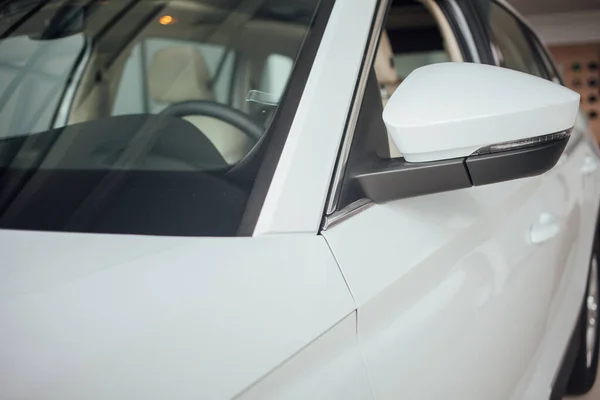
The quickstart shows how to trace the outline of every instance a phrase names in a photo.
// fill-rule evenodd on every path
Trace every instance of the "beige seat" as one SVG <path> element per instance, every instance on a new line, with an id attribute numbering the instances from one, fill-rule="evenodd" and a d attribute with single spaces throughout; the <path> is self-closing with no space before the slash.
<path id="1" fill-rule="evenodd" d="M 148 85 L 150 94 L 155 102 L 159 104 L 172 104 L 192 100 L 204 100 L 215 101 L 215 95 L 209 84 L 210 80 L 210 74 L 207 64 L 199 49 L 191 46 L 174 46 L 161 49 L 155 53 L 148 70 Z M 241 131 L 230 124 L 217 119 L 203 116 L 189 116 L 184 118 L 192 123 L 205 134 L 221 154 L 227 163 L 234 164 L 240 160 L 251 148 L 253 144 L 249 138 Z"/>
<path id="2" fill-rule="evenodd" d="M 385 106 L 387 101 L 399 84 L 400 80 L 394 64 L 394 55 L 389 38 L 385 30 L 383 31 L 380 40 L 374 64 L 375 73 L 382 92 L 382 100 Z"/>
<path id="3" fill-rule="evenodd" d="M 400 83 L 401 80 L 396 71 L 394 63 L 394 53 L 388 36 L 385 29 L 382 34 L 376 55 L 374 65 L 375 73 L 381 90 L 383 106 L 385 106 L 388 100 Z M 401 154 L 388 133 L 388 140 L 390 151 L 390 157 L 393 158 L 401 157 Z"/>

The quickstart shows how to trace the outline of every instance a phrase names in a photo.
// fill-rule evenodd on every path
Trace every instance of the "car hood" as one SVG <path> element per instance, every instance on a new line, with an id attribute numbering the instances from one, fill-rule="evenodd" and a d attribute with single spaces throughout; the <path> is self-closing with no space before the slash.
<path id="1" fill-rule="evenodd" d="M 354 303 L 327 246 L 322 237 L 302 235 L 261 238 L 173 238 L 15 231 L 0 230 L 0 399 L 102 399 L 229 398 L 239 393 L 355 309 Z"/>

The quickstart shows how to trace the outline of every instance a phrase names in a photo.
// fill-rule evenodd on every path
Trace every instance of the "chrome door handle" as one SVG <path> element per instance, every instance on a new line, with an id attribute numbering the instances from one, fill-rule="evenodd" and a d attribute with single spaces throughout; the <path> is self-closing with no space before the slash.
<path id="1" fill-rule="evenodd" d="M 552 214 L 546 212 L 542 212 L 539 216 L 536 222 L 532 226 L 530 230 L 530 236 L 531 242 L 535 244 L 539 244 L 551 239 L 553 237 L 557 235 L 560 229 L 560 222 L 558 218 Z"/>
<path id="2" fill-rule="evenodd" d="M 581 168 L 581 173 L 584 175 L 588 175 L 593 173 L 597 170 L 598 166 L 596 160 L 591 156 L 586 156 L 584 160 L 583 164 Z"/>

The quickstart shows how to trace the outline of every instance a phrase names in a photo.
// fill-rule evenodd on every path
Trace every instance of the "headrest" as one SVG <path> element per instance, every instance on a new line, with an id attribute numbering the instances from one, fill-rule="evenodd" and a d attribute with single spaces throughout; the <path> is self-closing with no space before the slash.
<path id="1" fill-rule="evenodd" d="M 382 33 L 376 56 L 374 66 L 377 79 L 380 84 L 393 84 L 397 83 L 399 79 L 395 68 L 393 56 L 394 54 L 389 38 L 385 30 Z"/>
<path id="2" fill-rule="evenodd" d="M 148 73 L 148 85 L 150 94 L 155 102 L 168 104 L 191 100 L 214 100 L 214 93 L 209 86 L 210 74 L 207 64 L 199 49 L 189 46 L 174 46 L 161 49 L 156 52 L 151 62 Z"/>

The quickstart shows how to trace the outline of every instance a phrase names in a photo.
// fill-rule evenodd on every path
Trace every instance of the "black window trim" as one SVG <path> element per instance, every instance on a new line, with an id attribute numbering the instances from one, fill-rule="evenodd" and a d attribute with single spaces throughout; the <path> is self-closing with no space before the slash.
<path id="1" fill-rule="evenodd" d="M 542 57 L 536 44 L 533 39 L 531 30 L 524 24 L 519 20 L 519 24 L 522 34 L 524 35 L 534 57 L 541 71 L 545 74 L 545 78 L 552 81 L 553 71 L 549 70 L 547 64 Z"/>
<path id="2" fill-rule="evenodd" d="M 545 67 L 550 77 L 554 76 L 558 79 L 559 83 L 564 86 L 564 81 L 553 60 L 551 56 L 542 41 L 536 33 L 526 24 L 522 23 L 524 29 L 526 34 L 531 43 L 533 48 L 536 55 L 540 60 L 541 64 Z"/>
<path id="3" fill-rule="evenodd" d="M 541 43 L 536 35 L 524 21 L 522 17 L 516 13 L 512 8 L 501 2 L 496 0 L 487 0 L 491 3 L 499 7 L 513 17 L 519 29 L 530 49 L 534 59 L 544 77 L 550 80 L 553 74 L 557 76 L 561 80 L 560 75 L 556 73 L 556 70 L 552 71 L 549 71 L 533 40 L 537 40 L 542 48 Z M 500 66 L 498 62 L 494 59 L 491 48 L 493 43 L 495 42 L 490 33 L 491 27 L 484 16 L 479 3 L 473 0 L 467 0 L 472 4 L 475 11 L 478 15 L 478 18 L 483 29 L 482 33 L 486 39 L 487 44 L 483 50 L 489 52 L 492 61 L 491 65 Z"/>
<path id="4" fill-rule="evenodd" d="M 342 197 L 342 187 L 348 173 L 347 166 L 352 144 L 355 140 L 355 131 L 358 124 L 359 115 L 362 108 L 363 97 L 368 87 L 369 78 L 372 74 L 376 50 L 393 0 L 380 0 L 373 18 L 368 41 L 363 54 L 363 59 L 351 105 L 341 146 L 337 157 L 335 171 L 325 205 L 321 227 L 322 230 L 331 225 L 332 220 L 340 221 L 344 219 L 339 213 L 354 213 L 357 207 L 365 207 L 364 201 L 359 200 L 347 205 L 339 205 Z M 435 2 L 440 8 L 448 22 L 456 39 L 464 61 L 472 60 L 471 50 L 464 39 L 462 30 L 454 12 L 445 0 L 436 0 Z M 464 8 L 459 4 L 461 0 L 454 0 L 464 14 Z M 443 8 L 439 3 L 446 3 Z"/>
<path id="5" fill-rule="evenodd" d="M 479 52 L 481 63 L 489 65 L 497 65 L 491 49 L 491 43 L 490 36 L 480 9 L 478 5 L 472 0 L 457 0 L 457 2 L 462 9 L 468 24 L 471 29 L 476 46 Z"/>
<path id="6" fill-rule="evenodd" d="M 393 0 L 378 0 L 372 20 L 368 38 L 363 53 L 363 57 L 358 76 L 355 83 L 355 87 L 341 142 L 336 159 L 334 171 L 323 213 L 322 227 L 326 222 L 326 218 L 338 210 L 338 202 L 340 197 L 346 171 L 347 164 L 362 104 L 363 97 L 366 91 L 368 78 L 371 71 L 375 59 L 375 55 L 381 36 L 381 32 L 385 26 Z"/>
<path id="7" fill-rule="evenodd" d="M 492 46 L 495 42 L 491 34 L 491 27 L 484 15 L 480 2 L 473 0 L 467 0 L 470 4 L 472 8 L 473 12 L 476 17 L 477 22 L 480 27 L 480 32 L 482 40 L 480 42 L 481 47 L 480 51 L 489 54 L 490 60 L 489 65 L 500 66 L 498 61 L 494 55 L 492 50 Z M 500 4 L 493 0 L 487 0 L 491 3 L 494 3 L 500 6 Z"/>
<path id="8" fill-rule="evenodd" d="M 553 74 L 559 78 L 562 84 L 562 79 L 548 52 L 539 36 L 531 27 L 527 20 L 521 15 L 514 8 L 508 4 L 498 0 L 489 0 L 506 11 L 508 13 L 514 17 L 518 24 L 527 41 L 530 45 L 535 56 L 544 67 L 543 68 L 549 75 L 549 76 Z M 548 65 L 539 52 L 540 50 L 543 52 L 551 65 L 551 72 L 548 68 Z"/>
<path id="9" fill-rule="evenodd" d="M 523 18 L 508 7 L 496 1 L 495 2 L 515 18 L 519 27 L 527 42 L 540 70 L 545 74 L 545 79 L 552 80 L 553 75 L 557 75 L 554 70 L 550 70 L 540 51 L 543 48 L 538 38 L 531 28 L 524 22 Z"/>
<path id="10" fill-rule="evenodd" d="M 460 5 L 458 0 L 434 0 L 444 15 L 455 37 L 462 55 L 464 62 L 474 62 L 474 58 L 470 47 L 469 47 L 465 38 L 463 30 L 457 20 L 456 12 L 449 3 L 452 1 L 456 4 L 463 14 L 465 14 L 463 9 Z M 464 18 L 468 20 L 466 14 Z M 473 33 L 471 32 L 473 37 Z"/>

